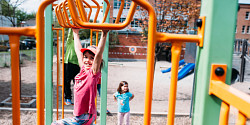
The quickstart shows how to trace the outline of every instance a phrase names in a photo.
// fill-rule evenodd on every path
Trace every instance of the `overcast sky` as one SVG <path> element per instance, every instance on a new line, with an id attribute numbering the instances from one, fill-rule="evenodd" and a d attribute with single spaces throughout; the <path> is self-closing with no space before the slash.
<path id="1" fill-rule="evenodd" d="M 20 9 L 27 12 L 28 13 L 37 12 L 39 6 L 43 0 L 24 0 L 24 2 L 19 6 L 17 7 Z M 16 0 L 11 0 L 11 2 L 14 2 L 18 0 Z M 18 1 L 23 1 L 21 0 L 20 0 Z M 60 0 L 58 1 L 63 1 L 61 0 Z"/>
<path id="2" fill-rule="evenodd" d="M 43 0 L 24 0 L 24 1 L 18 8 L 28 13 L 37 12 L 39 6 Z M 102 13 L 103 12 L 100 12 L 98 18 L 98 20 L 101 20 L 103 18 Z M 91 18 L 92 19 L 94 18 L 95 10 L 97 9 L 93 9 L 92 11 Z M 94 4 L 91 0 L 84 0 L 87 2 L 91 5 L 95 5 Z M 58 1 L 54 2 L 55 4 L 60 3 L 65 0 L 56 0 Z M 102 6 L 101 1 L 104 1 L 102 0 L 96 0 L 100 5 L 101 6 Z M 12 3 L 18 0 L 11 0 Z"/>

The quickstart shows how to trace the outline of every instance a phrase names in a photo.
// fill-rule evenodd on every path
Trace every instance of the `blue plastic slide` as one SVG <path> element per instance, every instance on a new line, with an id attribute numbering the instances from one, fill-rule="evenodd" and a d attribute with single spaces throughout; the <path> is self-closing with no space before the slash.
<path id="1" fill-rule="evenodd" d="M 171 71 L 171 67 L 165 70 L 161 70 L 162 73 L 166 73 Z M 179 62 L 179 66 L 184 65 L 185 64 L 184 59 L 180 61 Z"/>
<path id="2" fill-rule="evenodd" d="M 194 69 L 195 65 L 194 63 L 189 63 L 183 67 L 178 73 L 178 80 L 179 80 L 185 77 L 190 71 Z"/>

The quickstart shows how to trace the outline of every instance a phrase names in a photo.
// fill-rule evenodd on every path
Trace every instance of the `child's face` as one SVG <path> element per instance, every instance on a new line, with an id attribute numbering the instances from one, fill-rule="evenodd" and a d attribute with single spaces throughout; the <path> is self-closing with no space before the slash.
<path id="1" fill-rule="evenodd" d="M 126 84 L 121 87 L 121 88 L 123 92 L 127 92 L 128 90 L 128 84 Z"/>
<path id="2" fill-rule="evenodd" d="M 84 52 L 83 59 L 83 64 L 86 70 L 89 70 L 92 66 L 94 59 L 94 55 L 93 55 L 88 52 L 86 52 L 85 54 Z"/>

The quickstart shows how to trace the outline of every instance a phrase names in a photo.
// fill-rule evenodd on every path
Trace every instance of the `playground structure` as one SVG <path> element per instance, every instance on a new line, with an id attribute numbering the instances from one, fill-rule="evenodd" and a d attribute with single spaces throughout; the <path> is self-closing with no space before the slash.
<path id="1" fill-rule="evenodd" d="M 154 70 L 155 42 L 172 42 L 172 62 L 170 92 L 169 98 L 168 125 L 173 125 L 174 123 L 177 79 L 178 69 L 180 59 L 181 45 L 185 42 L 195 42 L 198 46 L 198 54 L 196 62 L 197 68 L 196 67 L 195 82 L 196 86 L 195 93 L 195 100 L 193 120 L 193 124 L 201 125 L 212 124 L 228 124 L 228 120 L 229 106 L 231 105 L 235 107 L 239 110 L 239 114 L 237 124 L 245 124 L 247 118 L 250 118 L 250 96 L 244 93 L 238 91 L 227 85 L 230 84 L 232 52 L 233 46 L 233 36 L 236 19 L 237 0 L 231 1 L 204 0 L 201 8 L 201 15 L 205 15 L 200 18 L 198 28 L 198 35 L 194 35 L 172 34 L 156 32 L 156 20 L 154 8 L 147 1 L 139 0 L 133 0 L 126 19 L 123 23 L 116 22 L 115 24 L 90 22 L 85 12 L 85 8 L 92 8 L 88 5 L 84 6 L 81 0 L 67 0 L 57 5 L 56 10 L 58 21 L 62 27 L 117 30 L 125 28 L 131 22 L 137 5 L 141 6 L 148 11 L 149 15 L 147 63 L 147 74 L 145 100 L 144 123 L 146 125 L 150 124 L 151 116 L 152 97 L 153 87 Z M 20 124 L 20 108 L 19 63 L 19 39 L 21 35 L 35 36 L 37 40 L 37 124 L 44 125 L 44 120 L 45 96 L 44 89 L 45 77 L 44 56 L 44 11 L 46 7 L 54 2 L 54 0 L 45 0 L 39 7 L 36 18 L 37 22 L 37 27 L 18 28 L 0 27 L 0 34 L 6 34 L 10 36 L 11 58 L 12 84 L 13 124 Z M 101 118 L 101 124 L 106 124 L 105 120 L 106 114 L 106 105 L 107 101 L 105 101 L 107 92 L 107 80 L 102 77 L 107 77 L 105 73 L 102 75 Z M 49 117 L 47 108 L 48 106 L 46 101 L 46 123 L 51 123 Z M 108 16 L 109 5 L 108 1 L 105 1 L 108 7 L 106 9 L 104 18 Z M 213 9 L 218 9 L 222 5 L 225 7 L 218 12 L 214 13 Z M 208 8 L 213 8 L 209 11 L 205 10 Z M 103 59 L 107 59 L 107 55 L 105 55 Z M 222 27 L 227 28 L 226 32 Z M 102 69 L 107 71 L 107 63 L 106 68 Z M 65 13 L 68 8 L 69 12 Z M 231 40 L 231 44 L 227 42 Z M 107 45 L 105 49 L 107 51 Z"/>
<path id="2" fill-rule="evenodd" d="M 179 62 L 179 66 L 180 66 L 184 65 L 182 69 L 178 72 L 178 80 L 179 80 L 185 77 L 189 72 L 194 70 L 195 66 L 195 64 L 193 63 L 187 63 L 187 65 L 184 61 L 184 59 L 180 61 Z M 163 70 L 161 70 L 162 73 L 166 73 L 171 71 L 171 66 L 170 68 Z"/>

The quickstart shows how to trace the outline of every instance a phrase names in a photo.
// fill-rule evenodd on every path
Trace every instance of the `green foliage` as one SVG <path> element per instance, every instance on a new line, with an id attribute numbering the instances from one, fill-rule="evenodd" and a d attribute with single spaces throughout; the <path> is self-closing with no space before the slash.
<path id="1" fill-rule="evenodd" d="M 36 14 L 34 14 L 36 13 L 28 14 L 25 12 L 20 10 L 16 10 L 16 12 L 15 13 L 17 14 L 15 14 L 17 19 L 17 26 L 21 26 L 21 22 L 24 21 L 32 19 L 35 19 L 36 18 Z"/>
<path id="2" fill-rule="evenodd" d="M 119 45 L 120 43 L 119 44 L 118 32 L 117 31 L 113 31 L 109 33 L 109 45 Z"/>
<path id="3" fill-rule="evenodd" d="M 200 9 L 200 3 L 196 1 L 192 0 L 156 0 L 154 5 L 156 14 L 157 22 L 157 30 L 158 32 L 177 33 L 183 33 L 185 34 L 187 30 L 195 30 L 192 24 L 194 23 L 194 19 L 197 19 L 199 15 Z M 141 9 L 137 11 L 140 11 L 141 15 L 141 19 L 140 20 L 141 22 L 140 27 L 144 30 L 142 31 L 146 31 L 148 26 L 148 15 L 147 11 L 141 8 Z"/>
<path id="4" fill-rule="evenodd" d="M 86 39 L 90 38 L 90 29 L 80 29 L 79 33 L 80 39 Z"/>
<path id="5" fill-rule="evenodd" d="M 7 63 L 5 62 L 3 67 L 8 68 L 9 67 Z"/>
<path id="6" fill-rule="evenodd" d="M 0 5 L 2 9 L 1 15 L 2 15 L 8 19 L 12 24 L 13 27 L 20 26 L 21 26 L 21 21 L 30 20 L 30 19 L 34 19 L 36 14 L 34 13 L 28 14 L 25 12 L 17 8 L 17 7 L 21 5 L 24 1 L 17 1 L 12 3 L 8 0 L 1 0 L 0 3 Z"/>

